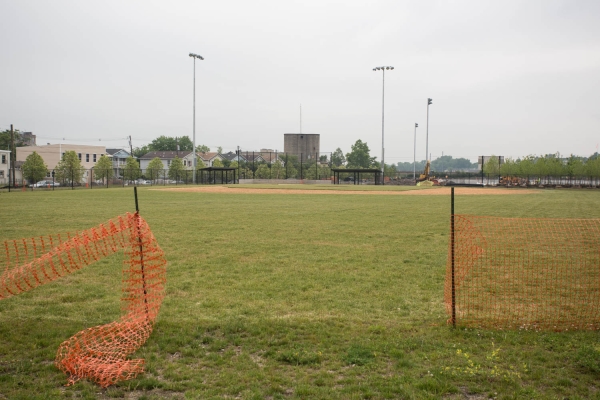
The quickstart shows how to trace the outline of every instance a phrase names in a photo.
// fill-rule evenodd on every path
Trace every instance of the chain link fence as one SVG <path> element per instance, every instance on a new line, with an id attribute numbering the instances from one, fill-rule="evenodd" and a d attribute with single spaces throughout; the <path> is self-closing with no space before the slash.
<path id="1" fill-rule="evenodd" d="M 86 169 L 61 169 L 33 171 L 18 170 L 14 182 L 10 171 L 0 176 L 0 191 L 21 190 L 51 190 L 112 187 L 123 187 L 133 185 L 165 186 L 172 185 L 254 183 L 260 182 L 319 183 L 333 183 L 333 168 L 344 168 L 331 152 L 302 153 L 298 154 L 272 151 L 249 151 L 239 150 L 234 153 L 223 154 L 210 161 L 210 167 L 235 169 L 235 173 L 226 174 L 219 179 L 211 178 L 204 179 L 204 175 L 197 170 L 195 182 L 193 170 L 189 169 L 114 168 L 102 170 L 96 168 Z M 491 174 L 487 170 L 471 171 L 430 171 L 430 179 L 441 185 L 459 185 L 525 187 L 600 187 L 600 172 L 589 168 L 590 173 L 579 173 L 515 172 L 505 173 L 505 166 L 499 157 L 498 168 Z M 414 185 L 421 171 L 399 171 L 386 167 L 384 181 L 386 185 Z M 339 173 L 340 184 L 356 184 L 352 173 Z M 359 184 L 375 184 L 374 180 L 366 176 Z"/>

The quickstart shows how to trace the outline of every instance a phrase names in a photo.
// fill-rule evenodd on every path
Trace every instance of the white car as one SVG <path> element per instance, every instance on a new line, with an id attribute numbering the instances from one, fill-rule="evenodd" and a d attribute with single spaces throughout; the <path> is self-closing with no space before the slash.
<path id="1" fill-rule="evenodd" d="M 52 187 L 56 187 L 60 186 L 60 183 L 54 181 L 48 180 L 42 180 L 44 181 L 40 181 L 34 184 L 28 185 L 31 187 L 48 187 L 48 186 Z"/>

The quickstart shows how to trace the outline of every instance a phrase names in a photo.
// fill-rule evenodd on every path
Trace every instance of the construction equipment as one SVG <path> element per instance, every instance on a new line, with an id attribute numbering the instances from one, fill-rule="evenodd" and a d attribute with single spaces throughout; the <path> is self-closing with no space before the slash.
<path id="1" fill-rule="evenodd" d="M 423 174 L 420 174 L 419 179 L 418 177 L 417 182 L 421 182 L 429 180 L 430 166 L 430 162 L 431 161 L 427 160 L 425 168 Z"/>
<path id="2" fill-rule="evenodd" d="M 441 184 L 442 180 L 436 179 L 436 177 L 434 176 L 430 176 L 430 161 L 427 161 L 426 164 L 423 174 L 420 174 L 419 178 L 417 180 L 416 185 L 419 186 L 437 186 Z"/>
<path id="3" fill-rule="evenodd" d="M 512 176 L 502 176 L 500 180 L 499 184 L 503 186 L 525 186 L 527 183 L 526 179 L 521 178 Z"/>

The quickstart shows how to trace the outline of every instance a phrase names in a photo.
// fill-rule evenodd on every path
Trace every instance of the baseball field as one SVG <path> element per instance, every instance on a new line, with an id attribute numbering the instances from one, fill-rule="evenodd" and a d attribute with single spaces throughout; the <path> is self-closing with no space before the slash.
<path id="1" fill-rule="evenodd" d="M 115 254 L 52 283 L 0 301 L 0 399 L 100 398 L 151 399 L 215 398 L 266 399 L 429 399 L 600 398 L 600 347 L 597 331 L 491 330 L 449 326 L 443 299 L 450 224 L 450 188 L 281 185 L 228 186 L 138 189 L 140 212 L 151 228 L 168 261 L 166 294 L 151 337 L 133 357 L 145 359 L 145 373 L 104 389 L 85 379 L 66 387 L 67 377 L 53 365 L 58 346 L 80 330 L 115 320 L 120 316 L 122 254 Z M 0 242 L 84 230 L 136 209 L 132 188 L 0 193 Z M 600 218 L 600 195 L 596 189 L 560 190 L 481 188 L 456 188 L 456 214 L 522 218 Z"/>

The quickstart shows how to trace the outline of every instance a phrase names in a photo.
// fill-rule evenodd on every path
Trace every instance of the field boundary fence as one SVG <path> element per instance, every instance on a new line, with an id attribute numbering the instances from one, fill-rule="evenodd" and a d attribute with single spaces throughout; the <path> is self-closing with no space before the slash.
<path id="1" fill-rule="evenodd" d="M 460 326 L 505 329 L 522 329 L 562 331 L 571 330 L 600 330 L 600 219 L 507 218 L 452 214 L 451 227 L 445 282 L 445 303 L 450 323 Z"/>
<path id="2" fill-rule="evenodd" d="M 0 301 L 62 278 L 120 250 L 124 251 L 122 275 L 121 318 L 117 321 L 83 330 L 61 344 L 57 352 L 55 363 L 57 367 L 68 375 L 69 384 L 85 378 L 94 381 L 104 388 L 119 381 L 132 379 L 144 370 L 144 359 L 127 359 L 146 342 L 151 333 L 163 299 L 166 280 L 166 259 L 147 223 L 138 213 L 132 214 L 128 213 L 95 227 L 72 234 L 61 234 L 5 241 L 0 252 L 0 262 L 4 267 L 0 277 Z"/>
<path id="3" fill-rule="evenodd" d="M 437 173 L 434 171 L 432 175 L 442 180 L 445 184 L 450 185 L 454 184 L 465 185 L 499 186 L 512 187 L 585 187 L 600 188 L 600 177 L 595 176 L 577 175 L 549 175 L 521 174 L 519 173 L 508 176 L 499 174 L 489 174 L 478 172 L 464 172 L 458 171 Z"/>
<path id="4" fill-rule="evenodd" d="M 158 186 L 202 184 L 230 184 L 239 183 L 241 179 L 246 182 L 308 182 L 333 183 L 333 169 L 348 168 L 336 154 L 331 152 L 295 153 L 272 151 L 251 151 L 239 149 L 235 152 L 213 155 L 211 159 L 201 159 L 200 167 L 221 168 L 235 168 L 234 173 L 228 173 L 216 179 L 217 174 L 208 175 L 192 172 L 191 163 L 171 163 L 167 160 L 163 160 L 163 166 L 168 168 L 128 168 L 122 163 L 113 164 L 112 168 L 104 169 L 67 168 L 35 171 L 30 169 L 26 171 L 18 169 L 13 183 L 11 176 L 13 171 L 0 176 L 0 191 L 21 190 L 47 190 L 113 187 L 135 185 L 145 185 Z M 531 168 L 525 174 L 523 168 L 507 168 L 512 164 L 500 157 L 497 163 L 486 161 L 486 167 L 478 170 L 460 171 L 438 171 L 432 168 L 429 175 L 443 185 L 503 186 L 508 187 L 551 187 L 600 188 L 600 170 L 592 169 L 592 164 L 586 169 L 579 169 L 580 173 L 564 173 L 567 169 L 546 170 Z M 388 185 L 414 185 L 422 171 L 400 171 L 386 167 L 384 183 Z M 339 177 L 339 184 L 355 184 L 353 173 L 341 173 Z M 361 184 L 375 184 L 374 179 L 365 179 Z"/>
<path id="5" fill-rule="evenodd" d="M 28 170 L 28 177 L 23 177 L 24 173 L 20 170 L 14 182 L 8 177 L 0 180 L 0 190 L 6 191 L 15 190 L 40 190 L 85 189 L 147 185 L 154 186 L 205 184 L 236 184 L 241 180 L 272 181 L 317 181 L 330 184 L 332 177 L 332 152 L 303 153 L 295 154 L 280 152 L 250 151 L 238 150 L 235 154 L 223 155 L 198 168 L 195 175 L 193 169 L 181 169 L 165 168 L 161 169 L 116 167 L 109 169 L 90 168 L 56 169 L 34 171 Z M 219 175 L 201 173 L 202 168 L 228 168 L 230 173 Z"/>

